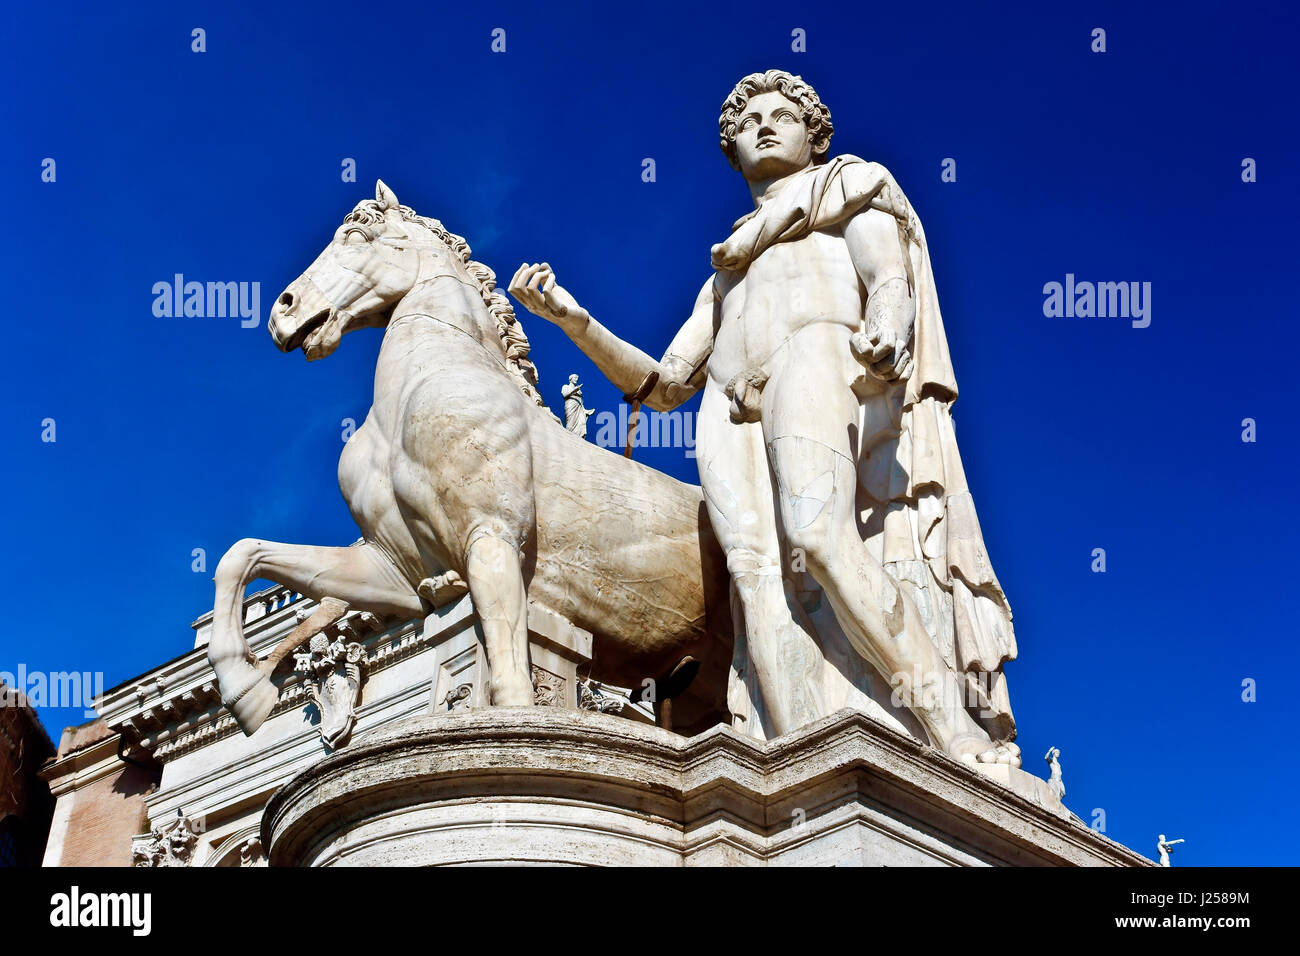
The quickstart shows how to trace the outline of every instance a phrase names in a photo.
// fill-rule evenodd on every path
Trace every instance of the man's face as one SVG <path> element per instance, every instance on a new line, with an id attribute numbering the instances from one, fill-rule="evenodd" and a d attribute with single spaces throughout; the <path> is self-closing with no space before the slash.
<path id="1" fill-rule="evenodd" d="M 749 182 L 783 176 L 811 165 L 813 155 L 809 131 L 803 123 L 799 107 L 779 92 L 769 92 L 756 95 L 750 99 L 739 119 L 735 145 L 742 173 Z"/>

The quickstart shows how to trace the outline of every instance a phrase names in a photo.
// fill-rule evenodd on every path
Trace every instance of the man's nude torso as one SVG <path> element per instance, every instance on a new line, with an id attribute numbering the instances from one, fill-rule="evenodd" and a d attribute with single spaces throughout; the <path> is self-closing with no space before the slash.
<path id="1" fill-rule="evenodd" d="M 800 240 L 775 244 L 758 257 L 743 274 L 720 272 L 714 279 L 715 294 L 720 295 L 719 320 L 707 371 L 713 383 L 724 388 L 739 374 L 751 368 L 765 368 L 775 352 L 801 331 L 827 322 L 845 331 L 823 330 L 840 343 L 840 350 L 848 357 L 848 335 L 858 330 L 865 305 L 865 290 L 852 261 L 841 230 L 815 232 Z"/>

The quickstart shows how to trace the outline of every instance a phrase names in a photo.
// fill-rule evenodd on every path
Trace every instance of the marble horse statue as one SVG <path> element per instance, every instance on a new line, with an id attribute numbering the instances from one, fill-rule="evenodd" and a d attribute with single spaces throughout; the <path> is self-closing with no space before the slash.
<path id="1" fill-rule="evenodd" d="M 587 442 L 569 431 L 543 406 L 526 336 L 489 268 L 472 260 L 469 245 L 435 219 L 419 216 L 379 181 L 375 199 L 359 202 L 312 265 L 277 298 L 268 320 L 270 335 L 283 353 L 301 349 L 309 362 L 326 357 L 356 328 L 384 327 L 371 410 L 342 452 L 338 467 L 339 486 L 362 536 L 354 546 L 332 547 L 242 539 L 218 563 L 210 657 L 224 702 L 246 735 L 253 733 L 273 710 L 279 694 L 270 676 L 287 648 L 258 661 L 243 634 L 242 603 L 247 583 L 261 577 L 294 588 L 321 605 L 286 641 L 300 643 L 355 608 L 385 616 L 416 617 L 468 590 L 480 619 L 488 668 L 486 698 L 493 706 L 532 705 L 526 610 L 531 599 L 593 634 L 592 678 L 636 689 L 694 658 L 699 672 L 672 710 L 681 727 L 726 720 L 726 686 L 733 639 L 725 559 L 709 525 L 699 489 Z"/>

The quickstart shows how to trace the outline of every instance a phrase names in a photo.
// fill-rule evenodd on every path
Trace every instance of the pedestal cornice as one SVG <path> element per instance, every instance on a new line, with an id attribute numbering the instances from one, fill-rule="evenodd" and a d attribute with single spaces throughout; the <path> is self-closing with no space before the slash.
<path id="1" fill-rule="evenodd" d="M 844 710 L 783 737 L 764 743 L 721 726 L 691 738 L 604 714 L 537 707 L 488 709 L 409 719 L 374 730 L 292 778 L 269 800 L 261 833 L 273 865 L 430 865 L 468 863 L 534 863 L 692 865 L 736 864 L 885 863 L 892 865 L 1150 865 L 1150 861 L 1085 826 L 1081 822 L 991 778 L 860 713 Z"/>

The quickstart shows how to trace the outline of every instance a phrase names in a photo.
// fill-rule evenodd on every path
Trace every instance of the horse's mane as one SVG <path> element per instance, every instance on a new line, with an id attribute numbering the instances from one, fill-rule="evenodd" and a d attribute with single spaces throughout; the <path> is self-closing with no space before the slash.
<path id="1" fill-rule="evenodd" d="M 538 390 L 538 372 L 529 358 L 530 345 L 507 297 L 495 288 L 495 273 L 491 268 L 471 258 L 471 248 L 463 237 L 447 230 L 439 220 L 416 214 L 412 208 L 399 204 L 398 209 L 404 221 L 420 225 L 429 230 L 461 259 L 470 275 L 475 279 L 486 307 L 493 318 L 506 354 L 508 370 L 519 380 L 521 388 L 538 406 L 547 407 Z M 369 226 L 380 224 L 384 218 L 384 206 L 378 200 L 369 199 L 361 201 L 343 222 Z"/>

